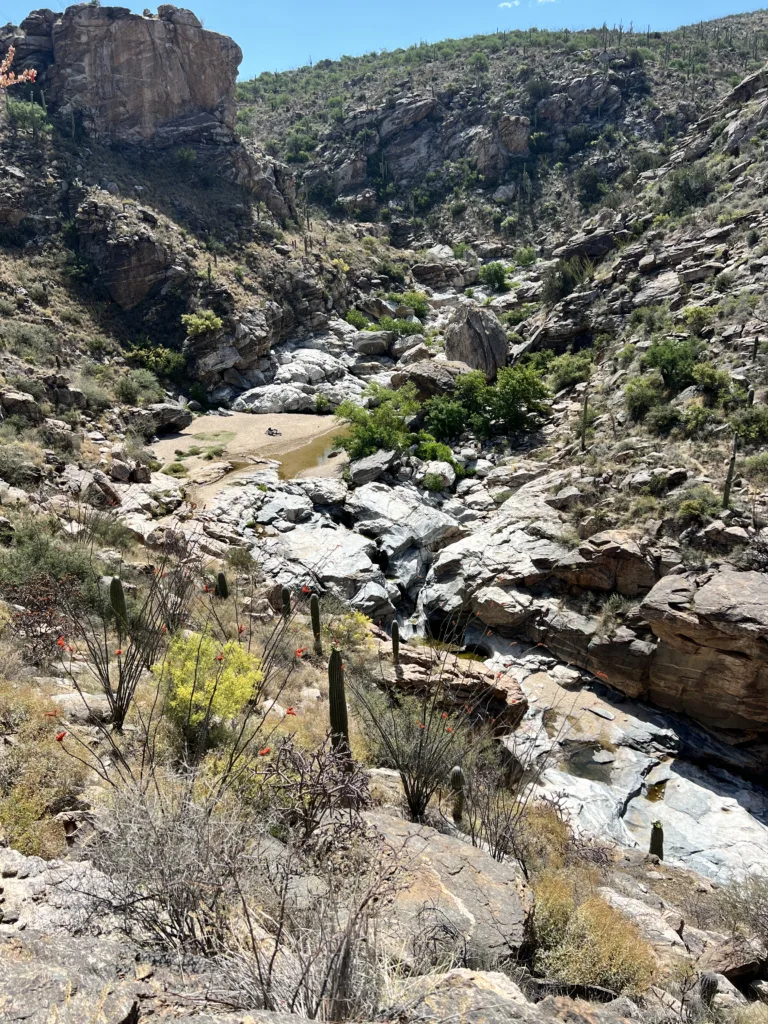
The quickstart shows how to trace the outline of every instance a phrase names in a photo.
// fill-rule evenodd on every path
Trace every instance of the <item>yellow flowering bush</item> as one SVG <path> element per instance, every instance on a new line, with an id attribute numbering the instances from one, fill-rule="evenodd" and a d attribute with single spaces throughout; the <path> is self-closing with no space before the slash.
<path id="1" fill-rule="evenodd" d="M 230 720 L 236 717 L 257 694 L 263 678 L 260 661 L 234 640 L 222 645 L 208 634 L 193 633 L 187 636 L 178 636 L 172 641 L 166 657 L 154 670 L 167 692 L 166 711 L 169 717 L 186 737 L 196 733 L 207 720 Z"/>

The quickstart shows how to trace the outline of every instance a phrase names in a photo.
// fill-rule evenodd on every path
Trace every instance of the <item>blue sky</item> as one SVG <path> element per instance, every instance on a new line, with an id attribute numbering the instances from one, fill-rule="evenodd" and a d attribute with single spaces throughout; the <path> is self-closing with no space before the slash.
<path id="1" fill-rule="evenodd" d="M 660 0 L 629 0 L 619 3 L 614 0 L 448 0 L 388 0 L 372 3 L 360 0 L 202 0 L 179 0 L 179 7 L 187 3 L 203 21 L 206 27 L 233 36 L 245 52 L 240 74 L 244 79 L 265 70 L 282 70 L 322 59 L 408 46 L 421 40 L 434 41 L 509 28 L 583 28 L 623 20 L 625 27 L 633 20 L 636 29 L 650 24 L 653 30 L 663 30 L 700 20 L 706 20 L 746 10 L 757 10 L 762 4 L 727 0 L 680 0 L 671 3 Z M 20 21 L 36 4 L 0 0 L 0 23 Z M 66 4 L 58 0 L 48 0 L 54 10 L 63 10 Z M 139 13 L 146 4 L 130 4 Z"/>

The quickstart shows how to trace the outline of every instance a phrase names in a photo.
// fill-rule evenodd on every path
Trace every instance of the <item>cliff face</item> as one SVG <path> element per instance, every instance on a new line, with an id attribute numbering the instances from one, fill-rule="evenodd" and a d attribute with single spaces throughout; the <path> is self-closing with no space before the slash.
<path id="1" fill-rule="evenodd" d="M 194 13 L 168 5 L 159 6 L 157 16 L 133 15 L 127 8 L 78 5 L 59 15 L 49 10 L 34 11 L 4 41 L 5 46 L 15 45 L 21 66 L 36 66 L 49 104 L 63 117 L 77 116 L 90 135 L 118 141 L 172 146 L 188 141 L 228 142 L 232 140 L 235 116 L 234 87 L 242 53 L 238 45 L 228 37 L 204 30 Z"/>

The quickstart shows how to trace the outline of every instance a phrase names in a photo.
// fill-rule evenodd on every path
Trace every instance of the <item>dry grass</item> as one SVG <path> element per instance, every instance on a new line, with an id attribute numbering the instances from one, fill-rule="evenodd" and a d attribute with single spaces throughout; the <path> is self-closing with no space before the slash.
<path id="1" fill-rule="evenodd" d="M 598 985 L 625 994 L 638 994 L 647 989 L 654 975 L 655 957 L 634 924 L 594 893 L 595 873 L 583 868 L 544 872 L 534 885 L 536 897 L 534 924 L 538 948 L 536 956 L 537 967 L 551 977 L 569 984 Z"/>

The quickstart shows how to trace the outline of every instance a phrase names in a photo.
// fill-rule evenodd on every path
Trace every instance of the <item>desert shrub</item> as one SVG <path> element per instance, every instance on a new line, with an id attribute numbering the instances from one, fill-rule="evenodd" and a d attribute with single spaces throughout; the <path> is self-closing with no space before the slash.
<path id="1" fill-rule="evenodd" d="M 384 277 L 390 280 L 398 282 L 402 284 L 405 280 L 407 267 L 401 263 L 397 263 L 389 259 L 384 259 L 376 266 L 376 274 L 380 277 Z"/>
<path id="2" fill-rule="evenodd" d="M 667 436 L 681 422 L 681 415 L 678 409 L 668 403 L 663 403 L 650 409 L 645 418 L 645 424 L 651 432 L 661 436 Z"/>
<path id="3" fill-rule="evenodd" d="M 768 406 L 757 406 L 753 405 L 737 411 L 730 419 L 731 426 L 741 442 L 747 445 L 765 444 L 768 440 Z"/>
<path id="4" fill-rule="evenodd" d="M 660 372 L 666 387 L 675 394 L 694 383 L 694 367 L 698 362 L 701 352 L 701 343 L 692 339 L 668 339 L 654 341 L 642 361 L 643 366 L 656 369 Z"/>
<path id="5" fill-rule="evenodd" d="M 719 514 L 722 509 L 722 499 L 709 485 L 697 485 L 672 496 L 668 501 L 677 519 L 684 524 L 700 523 Z"/>
<path id="6" fill-rule="evenodd" d="M 438 395 L 431 399 L 426 406 L 425 427 L 439 441 L 449 440 L 459 435 L 467 426 L 467 410 L 465 406 L 459 399 L 445 395 Z"/>
<path id="7" fill-rule="evenodd" d="M 156 377 L 149 369 L 134 369 L 119 377 L 115 385 L 115 395 L 118 400 L 126 404 L 134 405 L 160 401 L 163 396 L 163 391 Z"/>
<path id="8" fill-rule="evenodd" d="M 563 299 L 592 275 L 593 267 L 589 260 L 576 257 L 565 260 L 560 260 L 546 271 L 543 281 L 542 298 L 545 303 L 552 304 Z"/>
<path id="9" fill-rule="evenodd" d="M 63 825 L 53 819 L 55 815 L 74 806 L 85 777 L 84 767 L 63 752 L 62 743 L 67 733 L 57 722 L 56 708 L 29 689 L 2 684 L 0 688 L 0 729 L 5 737 L 13 738 L 0 761 L 0 820 L 13 847 L 26 855 L 35 855 L 48 858 L 58 856 L 66 847 Z"/>
<path id="10" fill-rule="evenodd" d="M 6 111 L 9 123 L 14 133 L 20 129 L 30 131 L 36 139 L 43 135 L 50 135 L 52 131 L 52 126 L 48 120 L 46 112 L 42 106 L 37 103 L 13 99 L 9 95 L 6 99 Z"/>
<path id="11" fill-rule="evenodd" d="M 507 291 L 506 272 L 504 265 L 498 262 L 491 262 L 481 267 L 479 271 L 479 278 L 482 283 L 492 291 L 499 292 Z"/>
<path id="12" fill-rule="evenodd" d="M 406 419 L 416 413 L 418 406 L 415 387 L 409 384 L 395 392 L 372 383 L 366 390 L 366 395 L 376 403 L 371 409 L 364 409 L 350 401 L 343 402 L 336 411 L 336 417 L 349 423 L 349 435 L 338 438 L 338 446 L 347 451 L 351 459 L 359 459 L 378 451 L 389 451 L 404 452 L 413 442 L 413 434 L 406 424 Z"/>
<path id="13" fill-rule="evenodd" d="M 727 371 L 719 370 L 711 363 L 705 362 L 696 364 L 692 370 L 692 376 L 695 384 L 701 388 L 708 405 L 720 405 L 731 390 L 731 377 Z"/>
<path id="14" fill-rule="evenodd" d="M 746 477 L 750 480 L 760 484 L 768 483 L 768 452 L 762 452 L 758 454 L 747 458 L 743 461 L 742 471 Z"/>
<path id="15" fill-rule="evenodd" d="M 508 432 L 522 429 L 527 425 L 529 416 L 544 413 L 546 408 L 545 401 L 549 393 L 541 375 L 531 366 L 512 366 L 499 369 L 495 386 L 491 390 L 491 408 L 493 419 L 500 422 Z"/>
<path id="16" fill-rule="evenodd" d="M 582 205 L 588 206 L 599 201 L 602 195 L 600 185 L 602 181 L 602 177 L 599 171 L 593 166 L 584 166 L 579 169 L 574 176 L 574 181 L 576 186 L 577 196 Z"/>
<path id="17" fill-rule="evenodd" d="M 350 654 L 371 648 L 373 644 L 371 631 L 372 620 L 360 611 L 345 610 L 338 613 L 323 616 L 322 629 L 324 635 L 332 645 L 346 654 Z"/>
<path id="18" fill-rule="evenodd" d="M 729 883 L 722 892 L 719 902 L 722 914 L 736 931 L 746 927 L 763 943 L 768 942 L 768 880 L 763 875 L 747 874 Z"/>
<path id="19" fill-rule="evenodd" d="M 403 293 L 390 293 L 389 298 L 400 305 L 413 309 L 415 315 L 418 319 L 423 320 L 428 316 L 430 309 L 429 301 L 426 293 L 410 290 Z"/>
<path id="20" fill-rule="evenodd" d="M 377 325 L 369 325 L 368 329 L 374 331 L 380 330 L 393 332 L 400 337 L 413 336 L 421 333 L 423 329 L 421 323 L 408 320 L 401 318 L 393 318 L 389 316 L 382 316 Z"/>
<path id="21" fill-rule="evenodd" d="M 591 375 L 593 354 L 591 350 L 583 350 L 577 353 L 566 353 L 553 359 L 548 365 L 549 378 L 552 389 L 555 393 L 581 382 L 588 381 Z"/>
<path id="22" fill-rule="evenodd" d="M 535 885 L 534 925 L 537 944 L 536 965 L 549 976 L 567 984 L 598 985 L 623 994 L 637 994 L 647 989 L 651 982 L 655 964 L 653 953 L 635 925 L 594 893 L 588 883 L 579 883 L 573 872 L 561 871 L 541 875 Z"/>
<path id="23" fill-rule="evenodd" d="M 39 478 L 42 461 L 42 452 L 38 445 L 31 441 L 14 440 L 4 437 L 0 437 L 0 478 L 12 486 L 23 487 L 30 487 Z"/>
<path id="24" fill-rule="evenodd" d="M 195 313 L 182 314 L 181 321 L 186 330 L 187 336 L 193 338 L 211 332 L 215 332 L 221 330 L 223 323 L 222 319 L 211 310 L 205 309 Z"/>
<path id="25" fill-rule="evenodd" d="M 183 354 L 161 345 L 152 345 L 148 343 L 138 346 L 129 353 L 128 358 L 133 365 L 151 372 L 158 377 L 178 381 L 183 378 L 186 370 L 186 359 Z"/>
<path id="26" fill-rule="evenodd" d="M 706 433 L 709 429 L 717 420 L 716 414 L 710 409 L 702 405 L 694 404 L 690 404 L 685 409 L 682 419 L 684 431 L 687 437 L 696 437 L 701 436 Z"/>
<path id="27" fill-rule="evenodd" d="M 514 258 L 515 262 L 518 266 L 525 267 L 533 265 L 536 261 L 536 250 L 531 246 L 524 246 L 519 248 L 515 251 Z"/>
<path id="28" fill-rule="evenodd" d="M 348 311 L 345 318 L 348 323 L 360 330 L 364 330 L 369 324 L 368 318 L 360 311 L 353 308 Z"/>
<path id="29" fill-rule="evenodd" d="M 423 486 L 427 491 L 438 493 L 446 489 L 442 476 L 438 473 L 426 473 L 423 479 Z"/>
<path id="30" fill-rule="evenodd" d="M 673 170 L 665 180 L 664 191 L 663 212 L 675 215 L 685 214 L 691 207 L 703 205 L 714 190 L 715 184 L 705 168 L 700 163 L 689 167 L 684 167 Z"/>
<path id="31" fill-rule="evenodd" d="M 0 584 L 22 584 L 41 575 L 56 581 L 75 579 L 84 584 L 95 585 L 97 568 L 87 549 L 82 545 L 68 541 L 60 537 L 54 537 L 32 519 L 25 519 L 17 523 L 10 547 L 0 549 Z"/>
<path id="32" fill-rule="evenodd" d="M 259 661 L 236 641 L 221 643 L 209 634 L 190 633 L 173 639 L 163 661 L 154 667 L 160 686 L 166 691 L 165 712 L 184 741 L 186 753 L 196 758 L 209 743 L 215 742 L 222 724 L 229 722 L 242 712 L 247 704 L 256 698 L 263 678 Z"/>
<path id="33" fill-rule="evenodd" d="M 694 335 L 700 336 L 703 330 L 710 326 L 714 320 L 715 316 L 715 311 L 710 307 L 692 306 L 684 309 L 682 314 L 685 324 Z"/>
<path id="34" fill-rule="evenodd" d="M 652 407 L 661 403 L 663 399 L 663 380 L 659 374 L 649 374 L 630 379 L 624 389 L 624 397 L 628 412 L 633 420 L 642 421 Z"/>
<path id="35" fill-rule="evenodd" d="M 438 441 L 427 433 L 422 432 L 419 436 L 419 445 L 417 451 L 417 457 L 425 461 L 441 461 L 452 463 L 453 459 L 453 452 L 449 446 Z"/>

